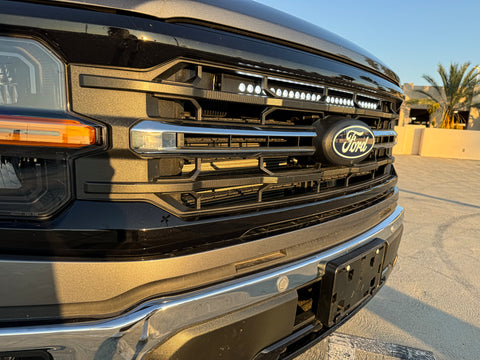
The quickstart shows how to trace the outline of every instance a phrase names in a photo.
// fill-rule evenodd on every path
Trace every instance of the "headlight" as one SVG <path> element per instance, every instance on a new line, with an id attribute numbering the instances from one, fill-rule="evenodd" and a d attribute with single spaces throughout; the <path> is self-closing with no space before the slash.
<path id="1" fill-rule="evenodd" d="M 66 111 L 65 66 L 53 53 L 41 44 L 30 39 L 0 37 L 0 216 L 41 218 L 52 214 L 67 202 L 71 197 L 70 170 L 70 159 L 80 150 L 99 143 L 100 126 L 71 116 Z"/>
<path id="2" fill-rule="evenodd" d="M 65 90 L 65 77 L 64 64 L 47 49 L 42 45 L 34 40 L 26 39 L 0 37 L 0 105 L 33 109 L 61 110 L 65 108 L 66 99 Z"/>

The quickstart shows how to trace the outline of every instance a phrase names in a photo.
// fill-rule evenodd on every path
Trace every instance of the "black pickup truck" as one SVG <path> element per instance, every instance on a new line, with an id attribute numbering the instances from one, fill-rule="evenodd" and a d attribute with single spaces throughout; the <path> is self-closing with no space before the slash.
<path id="1" fill-rule="evenodd" d="M 203 359 L 266 360 L 291 359 L 329 334 L 361 308 L 379 290 L 395 265 L 402 229 L 403 208 L 397 206 L 398 192 L 392 152 L 396 137 L 394 127 L 403 97 L 397 76 L 372 55 L 329 32 L 258 3 L 245 0 L 142 0 L 0 1 L 0 360 L 94 359 Z"/>

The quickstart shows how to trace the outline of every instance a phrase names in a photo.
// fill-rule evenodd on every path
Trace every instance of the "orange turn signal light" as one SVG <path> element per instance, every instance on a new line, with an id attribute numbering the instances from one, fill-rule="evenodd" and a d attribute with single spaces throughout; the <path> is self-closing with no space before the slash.
<path id="1" fill-rule="evenodd" d="M 0 115 L 0 144 L 34 146 L 59 147 L 78 148 L 94 144 L 96 143 L 96 131 L 94 127 L 87 125 L 75 120 L 65 119 L 38 118 L 19 116 L 12 116 Z"/>

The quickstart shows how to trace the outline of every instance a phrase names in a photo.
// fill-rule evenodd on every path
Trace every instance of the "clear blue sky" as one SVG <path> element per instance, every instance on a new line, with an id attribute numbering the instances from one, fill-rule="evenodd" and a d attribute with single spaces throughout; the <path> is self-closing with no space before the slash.
<path id="1" fill-rule="evenodd" d="M 426 85 L 423 74 L 435 75 L 438 63 L 448 65 L 452 62 L 470 62 L 474 65 L 480 64 L 480 0 L 402 0 L 398 1 L 378 0 L 369 0 L 365 1 L 351 0 L 326 1 L 322 0 L 256 0 L 256 1 L 316 24 L 359 45 L 380 59 L 398 74 L 402 83 L 412 82 L 418 85 Z"/>

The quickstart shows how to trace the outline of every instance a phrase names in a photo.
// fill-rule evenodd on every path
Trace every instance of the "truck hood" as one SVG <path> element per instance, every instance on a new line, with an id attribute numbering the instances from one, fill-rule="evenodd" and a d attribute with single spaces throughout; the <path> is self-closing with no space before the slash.
<path id="1" fill-rule="evenodd" d="M 315 25 L 264 5 L 250 0 L 230 0 L 226 1 L 216 0 L 53 0 L 54 2 L 73 3 L 129 11 L 173 22 L 196 22 L 218 25 L 245 33 L 273 39 L 308 50 L 321 53 L 345 62 L 353 63 L 389 79 L 398 85 L 400 80 L 396 74 L 378 59 L 363 49 L 335 34 Z"/>

